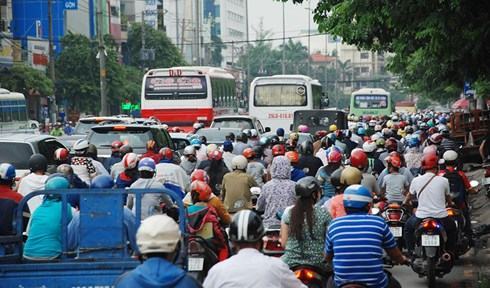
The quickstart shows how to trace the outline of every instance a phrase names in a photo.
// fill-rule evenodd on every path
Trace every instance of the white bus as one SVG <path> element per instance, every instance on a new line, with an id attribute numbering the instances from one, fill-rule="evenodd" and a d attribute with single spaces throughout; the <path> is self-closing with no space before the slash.
<path id="1" fill-rule="evenodd" d="M 176 67 L 161 69 L 152 69 L 145 74 L 143 79 L 141 95 L 141 113 L 143 117 L 148 117 L 153 116 L 169 126 L 192 127 L 193 123 L 200 122 L 208 126 L 211 122 L 214 116 L 227 114 L 231 114 L 236 111 L 237 107 L 236 82 L 232 74 L 225 70 L 220 68 L 208 67 Z"/>
<path id="2" fill-rule="evenodd" d="M 37 121 L 29 121 L 28 118 L 27 108 L 25 96 L 22 93 L 12 92 L 6 89 L 0 88 L 0 133 L 32 133 L 37 132 L 32 129 L 34 131 L 27 131 L 33 128 L 37 128 L 37 126 L 32 126 Z"/>
<path id="3" fill-rule="evenodd" d="M 273 75 L 275 76 L 258 77 L 253 80 L 250 87 L 249 102 L 249 114 L 258 118 L 265 127 L 270 127 L 273 132 L 278 128 L 283 128 L 287 131 L 293 122 L 293 118 L 295 110 L 321 109 L 328 105 L 328 100 L 322 91 L 322 87 L 319 81 L 303 75 Z"/>

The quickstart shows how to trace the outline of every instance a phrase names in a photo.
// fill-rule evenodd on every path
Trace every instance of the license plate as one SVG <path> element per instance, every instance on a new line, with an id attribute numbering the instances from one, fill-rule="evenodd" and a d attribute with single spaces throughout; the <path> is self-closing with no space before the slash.
<path id="1" fill-rule="evenodd" d="M 204 258 L 198 257 L 189 257 L 188 260 L 188 271 L 201 271 L 203 270 L 204 262 Z"/>
<path id="2" fill-rule="evenodd" d="M 389 227 L 390 230 L 394 237 L 402 237 L 403 234 L 402 229 L 403 231 L 402 227 Z"/>
<path id="3" fill-rule="evenodd" d="M 421 238 L 422 247 L 423 246 L 436 247 L 440 246 L 440 239 L 439 235 L 429 235 L 423 234 Z"/>

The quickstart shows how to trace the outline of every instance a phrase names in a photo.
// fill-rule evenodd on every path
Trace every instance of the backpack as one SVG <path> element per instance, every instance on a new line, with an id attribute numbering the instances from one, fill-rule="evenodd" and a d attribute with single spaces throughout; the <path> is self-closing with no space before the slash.
<path id="1" fill-rule="evenodd" d="M 458 204 L 462 203 L 466 201 L 466 189 L 462 178 L 457 171 L 448 171 L 442 176 L 449 180 L 450 191 L 451 199 L 457 203 Z"/>
<path id="2" fill-rule="evenodd" d="M 190 234 L 199 236 L 203 238 L 217 250 L 226 243 L 225 234 L 224 230 L 220 224 L 218 215 L 214 207 L 209 205 L 198 211 L 188 214 L 187 218 L 188 222 L 187 226 Z"/>

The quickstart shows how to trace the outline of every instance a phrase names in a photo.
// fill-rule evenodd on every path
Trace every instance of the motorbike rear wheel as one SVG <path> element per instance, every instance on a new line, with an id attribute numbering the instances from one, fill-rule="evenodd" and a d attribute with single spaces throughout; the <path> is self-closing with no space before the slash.
<path id="1" fill-rule="evenodd" d="M 435 288 L 436 286 L 436 264 L 435 260 L 436 261 L 434 257 L 428 257 L 427 260 L 427 271 L 428 287 L 431 288 Z"/>

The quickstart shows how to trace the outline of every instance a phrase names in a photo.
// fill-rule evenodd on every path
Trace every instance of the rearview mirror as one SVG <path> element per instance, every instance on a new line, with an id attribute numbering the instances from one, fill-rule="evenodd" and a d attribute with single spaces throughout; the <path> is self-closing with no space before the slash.
<path id="1" fill-rule="evenodd" d="M 271 132 L 271 128 L 269 127 L 265 127 L 265 132 Z"/>

